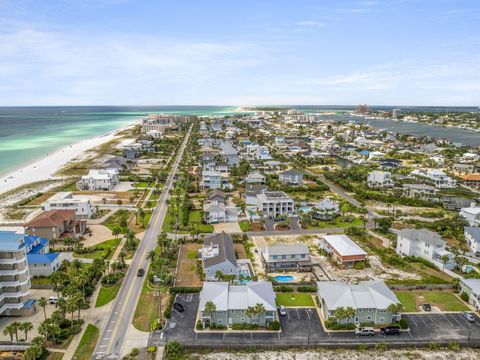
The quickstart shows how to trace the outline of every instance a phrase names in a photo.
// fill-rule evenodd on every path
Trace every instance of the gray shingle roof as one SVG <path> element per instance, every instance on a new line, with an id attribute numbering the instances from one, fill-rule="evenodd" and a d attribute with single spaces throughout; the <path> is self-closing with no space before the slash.
<path id="1" fill-rule="evenodd" d="M 465 227 L 464 230 L 470 234 L 473 238 L 475 241 L 480 242 L 480 227 L 476 227 L 468 226 L 470 227 Z"/>
<path id="2" fill-rule="evenodd" d="M 219 255 L 214 257 L 209 258 L 204 261 L 204 266 L 207 267 L 215 265 L 223 262 L 227 260 L 236 266 L 237 265 L 233 241 L 230 235 L 229 235 L 224 232 L 204 238 L 204 242 L 205 246 L 213 245 L 217 245 L 219 250 Z"/>
<path id="3" fill-rule="evenodd" d="M 304 254 L 309 254 L 309 251 L 307 246 L 303 244 L 277 244 L 279 245 L 267 246 L 266 251 L 270 255 L 283 255 Z"/>

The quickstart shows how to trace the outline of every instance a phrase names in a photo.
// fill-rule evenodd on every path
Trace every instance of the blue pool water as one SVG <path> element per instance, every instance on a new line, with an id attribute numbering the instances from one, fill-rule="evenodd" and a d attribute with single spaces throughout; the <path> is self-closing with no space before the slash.
<path id="1" fill-rule="evenodd" d="M 309 213 L 311 211 L 311 207 L 309 206 L 302 206 L 304 207 L 300 207 L 299 210 L 300 211 L 304 213 Z"/>
<path id="2" fill-rule="evenodd" d="M 462 270 L 466 273 L 469 273 L 475 270 L 476 269 L 472 266 L 467 264 L 467 265 L 464 266 L 464 270 Z"/>
<path id="3" fill-rule="evenodd" d="M 279 275 L 274 277 L 277 282 L 291 282 L 297 279 L 293 276 L 289 275 Z"/>

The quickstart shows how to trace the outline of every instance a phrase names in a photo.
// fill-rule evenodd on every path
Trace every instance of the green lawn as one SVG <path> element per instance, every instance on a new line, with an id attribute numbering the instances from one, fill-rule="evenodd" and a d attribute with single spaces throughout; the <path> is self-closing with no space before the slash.
<path id="1" fill-rule="evenodd" d="M 250 231 L 250 224 L 248 220 L 244 220 L 239 222 L 240 229 L 244 232 L 246 232 Z"/>
<path id="2" fill-rule="evenodd" d="M 97 341 L 99 337 L 99 332 L 98 328 L 93 325 L 89 324 L 88 325 L 85 331 L 75 352 L 73 358 L 79 360 L 91 360 L 93 352 L 95 348 Z"/>
<path id="3" fill-rule="evenodd" d="M 117 295 L 121 285 L 121 282 L 109 287 L 103 286 L 100 288 L 98 296 L 96 302 L 95 307 L 100 307 L 108 303 L 114 299 Z"/>
<path id="4" fill-rule="evenodd" d="M 48 354 L 47 360 L 59 360 L 63 359 L 64 353 L 60 352 L 53 352 L 49 351 L 49 356 Z"/>
<path id="5" fill-rule="evenodd" d="M 396 294 L 398 299 L 402 304 L 404 307 L 404 311 L 407 312 L 415 312 L 417 311 L 416 306 L 416 297 L 414 293 L 409 291 L 395 291 L 395 295 Z"/>
<path id="6" fill-rule="evenodd" d="M 469 309 L 461 300 L 452 293 L 447 291 L 429 290 L 418 290 L 414 291 L 394 291 L 400 301 L 404 306 L 406 311 L 410 312 L 417 311 L 416 304 L 428 303 L 439 308 L 444 311 L 468 311 Z"/>
<path id="7" fill-rule="evenodd" d="M 189 225 L 197 224 L 198 228 L 201 233 L 209 233 L 213 232 L 214 228 L 212 224 L 202 224 L 202 212 L 199 210 L 194 210 L 189 213 Z M 174 221 L 173 218 L 173 213 L 169 207 L 165 216 L 164 221 L 162 225 L 162 231 L 171 233 L 173 230 L 170 224 Z M 179 221 L 181 224 L 182 220 L 180 217 Z M 186 232 L 181 230 L 180 230 L 179 233 Z"/>
<path id="8" fill-rule="evenodd" d="M 142 188 L 140 189 L 147 188 L 150 184 L 149 182 L 141 181 L 137 183 L 136 183 L 135 187 L 138 188 Z"/>
<path id="9" fill-rule="evenodd" d="M 98 244 L 91 247 L 96 250 L 91 253 L 87 253 L 83 254 L 75 253 L 72 256 L 80 258 L 99 259 L 110 259 L 113 255 L 115 251 L 121 240 L 122 239 L 111 239 Z"/>
<path id="10" fill-rule="evenodd" d="M 277 306 L 283 305 L 287 307 L 298 307 L 300 306 L 315 307 L 315 303 L 310 293 L 276 293 L 276 300 Z M 292 300 L 292 295 L 294 297 Z"/>
<path id="11" fill-rule="evenodd" d="M 130 215 L 129 211 L 127 210 L 119 210 L 114 214 L 104 221 L 102 224 L 103 225 L 107 227 L 111 230 L 116 229 L 114 228 L 119 227 L 119 221 L 122 216 L 126 217 L 128 219 Z M 123 229 L 123 232 L 126 232 L 127 229 Z"/>
<path id="12" fill-rule="evenodd" d="M 337 228 L 335 227 L 342 228 L 351 227 L 358 226 L 356 227 L 363 226 L 363 224 L 362 220 L 358 218 L 354 218 L 354 220 L 350 222 L 346 221 L 341 221 L 339 216 L 338 218 L 328 221 L 319 221 L 317 225 L 315 226 L 311 226 L 313 225 L 308 226 L 308 229 L 314 229 L 333 228 Z"/>

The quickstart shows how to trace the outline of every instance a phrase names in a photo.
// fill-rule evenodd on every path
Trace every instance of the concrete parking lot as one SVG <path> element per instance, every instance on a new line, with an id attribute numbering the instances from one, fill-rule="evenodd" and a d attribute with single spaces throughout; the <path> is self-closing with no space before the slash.
<path id="1" fill-rule="evenodd" d="M 480 318 L 476 315 L 476 323 L 469 323 L 457 313 L 439 314 L 412 314 L 404 315 L 410 323 L 410 331 L 404 331 L 398 336 L 384 336 L 378 333 L 375 337 L 361 337 L 354 335 L 353 331 L 343 332 L 324 332 L 315 308 L 287 308 L 287 316 L 280 317 L 282 328 L 280 333 L 237 332 L 199 333 L 194 333 L 195 320 L 198 307 L 198 294 L 180 294 L 176 301 L 181 303 L 185 307 L 185 312 L 179 313 L 174 310 L 165 330 L 152 333 L 149 341 L 151 345 L 163 345 L 170 340 L 177 340 L 189 346 L 268 346 L 275 344 L 288 346 L 368 343 L 376 343 L 381 342 L 406 344 L 454 341 L 480 345 Z"/>

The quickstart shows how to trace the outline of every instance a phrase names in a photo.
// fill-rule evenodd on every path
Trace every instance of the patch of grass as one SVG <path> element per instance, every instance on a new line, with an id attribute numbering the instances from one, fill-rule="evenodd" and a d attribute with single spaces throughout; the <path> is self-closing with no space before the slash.
<path id="1" fill-rule="evenodd" d="M 306 306 L 311 307 L 315 307 L 315 304 L 311 295 L 307 293 L 276 293 L 276 302 L 278 306 L 283 305 L 287 307 Z"/>
<path id="2" fill-rule="evenodd" d="M 149 332 L 151 329 L 151 325 L 154 320 L 158 317 L 158 300 L 155 293 L 156 291 L 148 288 L 147 284 L 148 284 L 147 276 L 145 276 L 144 282 L 134 315 L 132 322 L 133 326 L 137 329 L 142 331 Z"/>
<path id="3" fill-rule="evenodd" d="M 115 299 L 121 286 L 121 282 L 109 287 L 103 286 L 100 288 L 98 296 L 96 302 L 95 307 L 100 307 L 110 302 Z"/>
<path id="4" fill-rule="evenodd" d="M 142 189 L 147 188 L 150 184 L 150 183 L 145 181 L 141 181 L 135 184 L 136 189 L 137 188 L 141 188 Z"/>
<path id="5" fill-rule="evenodd" d="M 125 217 L 128 219 L 130 215 L 129 211 L 127 210 L 120 210 L 115 213 L 106 219 L 102 224 L 103 225 L 107 227 L 111 230 L 115 229 L 116 227 L 120 227 L 119 221 L 121 217 Z"/>
<path id="6" fill-rule="evenodd" d="M 407 312 L 415 312 L 417 311 L 416 306 L 416 295 L 409 291 L 395 291 L 396 296 L 404 307 L 404 311 Z"/>
<path id="7" fill-rule="evenodd" d="M 99 337 L 99 332 L 98 328 L 89 323 L 85 331 L 75 352 L 73 358 L 80 360 L 91 360 L 92 356 L 94 350 Z"/>
<path id="8" fill-rule="evenodd" d="M 91 247 L 95 250 L 94 252 L 82 254 L 78 253 L 73 254 L 74 257 L 94 259 L 110 259 L 113 255 L 116 249 L 120 243 L 122 239 L 111 239 L 95 245 Z"/>
<path id="9" fill-rule="evenodd" d="M 416 311 L 416 306 L 424 303 L 428 303 L 439 308 L 444 311 L 468 311 L 469 309 L 464 303 L 451 292 L 447 291 L 433 290 L 416 290 L 414 291 L 395 291 L 399 299 L 406 309 L 409 309 L 405 311 Z"/>
<path id="10" fill-rule="evenodd" d="M 341 217 L 336 217 L 338 218 L 328 221 L 318 221 L 317 225 L 313 226 L 314 225 L 310 225 L 306 228 L 311 229 L 336 228 L 356 227 L 355 226 L 359 227 L 363 226 L 363 223 L 361 219 L 357 218 L 355 218 L 351 221 L 345 221 L 341 220 Z"/>
<path id="11" fill-rule="evenodd" d="M 246 232 L 250 231 L 250 222 L 247 220 L 243 220 L 245 221 L 240 221 L 239 223 L 240 229 L 244 232 Z"/>
<path id="12" fill-rule="evenodd" d="M 59 360 L 63 359 L 64 353 L 60 352 L 49 352 L 49 354 L 47 358 L 47 360 Z"/>
<path id="13" fill-rule="evenodd" d="M 37 285 L 42 285 L 51 284 L 50 279 L 49 277 L 44 277 L 40 278 L 31 278 L 31 283 Z"/>

